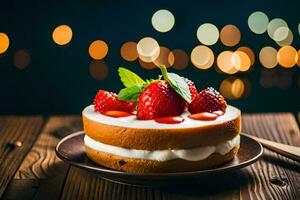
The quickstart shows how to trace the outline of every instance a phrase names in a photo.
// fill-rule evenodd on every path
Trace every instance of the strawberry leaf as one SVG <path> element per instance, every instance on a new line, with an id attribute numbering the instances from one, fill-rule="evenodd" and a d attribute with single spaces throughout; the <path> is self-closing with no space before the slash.
<path id="1" fill-rule="evenodd" d="M 129 88 L 137 85 L 141 85 L 145 83 L 145 81 L 139 76 L 133 72 L 125 68 L 121 67 L 120 66 L 118 70 L 120 78 L 125 87 Z"/>
<path id="2" fill-rule="evenodd" d="M 174 73 L 168 73 L 166 68 L 165 66 L 161 66 L 160 68 L 163 76 L 164 78 L 169 84 L 183 99 L 189 103 L 191 102 L 191 94 L 188 85 L 184 79 L 184 78 Z"/>

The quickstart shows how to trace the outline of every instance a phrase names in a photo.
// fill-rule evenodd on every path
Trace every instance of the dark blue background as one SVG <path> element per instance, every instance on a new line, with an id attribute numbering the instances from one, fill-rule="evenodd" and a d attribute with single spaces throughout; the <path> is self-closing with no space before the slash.
<path id="1" fill-rule="evenodd" d="M 285 19 L 294 34 L 294 41 L 292 45 L 298 50 L 300 46 L 300 38 L 297 27 L 300 20 L 300 1 L 262 1 L 258 0 L 250 1 L 176 1 L 172 0 L 164 1 L 79 1 L 75 2 L 71 1 L 28 1 L 1 1 L 0 12 L 0 32 L 6 32 L 10 38 L 10 46 L 7 52 L 0 56 L 0 84 L 1 94 L 0 113 L 23 114 L 42 113 L 46 114 L 59 113 L 78 113 L 87 105 L 91 103 L 96 91 L 101 88 L 118 92 L 122 85 L 119 80 L 116 69 L 120 66 L 126 66 L 132 69 L 144 77 L 156 77 L 159 72 L 158 70 L 147 71 L 139 66 L 138 62 L 127 62 L 120 57 L 120 46 L 127 41 L 137 41 L 143 37 L 148 36 L 156 38 L 159 43 L 171 49 L 178 48 L 184 49 L 189 55 L 194 46 L 199 45 L 195 32 L 200 24 L 208 22 L 213 23 L 220 29 L 227 24 L 234 24 L 241 30 L 242 38 L 239 44 L 232 48 L 226 47 L 219 42 L 211 47 L 216 55 L 223 50 L 229 49 L 234 50 L 240 46 L 250 46 L 255 52 L 256 57 L 254 68 L 249 72 L 236 75 L 238 77 L 247 77 L 252 86 L 251 95 L 247 98 L 231 101 L 229 103 L 239 107 L 245 112 L 272 111 L 287 111 L 298 112 L 300 108 L 300 96 L 297 81 L 300 76 L 300 68 L 284 69 L 278 67 L 272 71 L 282 72 L 292 77 L 292 86 L 286 90 L 275 87 L 268 89 L 262 88 L 258 81 L 263 69 L 258 60 L 258 53 L 261 48 L 269 45 L 279 49 L 278 45 L 268 37 L 267 33 L 261 35 L 257 35 L 251 32 L 247 25 L 248 16 L 253 12 L 258 10 L 266 13 L 270 19 L 278 17 Z M 105 61 L 109 66 L 109 76 L 103 81 L 94 80 L 89 73 L 89 65 L 91 60 L 87 52 L 89 44 L 96 39 L 102 39 L 108 43 L 109 51 Z M 170 70 L 192 79 L 196 83 L 199 89 L 209 86 L 219 87 L 222 80 L 229 76 L 217 73 L 213 67 L 207 71 L 200 71 L 190 64 L 184 71 Z M 151 24 L 151 16 L 159 9 L 168 9 L 174 14 L 176 22 L 174 27 L 170 32 L 160 33 L 154 30 Z M 62 47 L 55 44 L 52 40 L 51 35 L 54 28 L 61 24 L 69 24 L 73 31 L 72 41 L 67 45 Z M 31 56 L 30 65 L 24 70 L 17 69 L 13 63 L 13 56 L 16 51 L 22 48 L 29 49 Z"/>

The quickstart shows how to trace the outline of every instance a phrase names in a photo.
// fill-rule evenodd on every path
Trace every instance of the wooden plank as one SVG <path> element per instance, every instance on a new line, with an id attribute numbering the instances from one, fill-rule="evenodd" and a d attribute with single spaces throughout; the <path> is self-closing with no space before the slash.
<path id="1" fill-rule="evenodd" d="M 267 149 L 265 149 L 264 154 L 261 160 L 247 168 L 242 170 L 243 173 L 240 174 L 240 179 L 248 184 L 241 187 L 241 191 L 242 199 L 300 199 L 300 164 Z M 274 141 L 297 146 L 300 146 L 300 134 L 298 125 L 293 115 L 289 113 L 272 113 L 268 114 L 249 114 L 243 116 L 243 131 L 253 135 Z"/>
<path id="2" fill-rule="evenodd" d="M 40 132 L 44 119 L 40 116 L 32 116 L 28 117 L 14 116 L 0 116 L 0 198 L 1 198 L 9 182 L 13 177 L 19 166 L 30 149 L 37 137 Z"/>
<path id="3" fill-rule="evenodd" d="M 50 117 L 38 139 L 26 157 L 15 175 L 14 180 L 9 186 L 4 196 L 4 199 L 8 199 L 12 196 L 16 197 L 16 195 L 28 196 L 32 196 L 36 199 L 58 199 L 69 167 L 66 163 L 62 162 L 56 155 L 54 150 L 56 145 L 61 138 L 71 133 L 82 129 L 81 118 L 78 116 L 53 116 L 55 117 Z M 31 182 L 35 183 L 35 187 L 29 190 Z"/>
<path id="4" fill-rule="evenodd" d="M 71 167 L 66 181 L 62 195 L 62 199 L 94 199 L 109 200 L 113 199 L 116 200 L 120 199 L 137 200 L 171 199 L 178 200 L 186 199 L 190 200 L 203 199 L 226 199 L 230 200 L 239 199 L 239 188 L 238 175 L 237 173 L 229 174 L 225 176 L 219 176 L 214 179 L 209 180 L 209 178 L 200 180 L 194 184 L 180 185 L 174 185 L 171 187 L 156 188 L 132 186 L 115 183 L 104 180 L 99 177 L 84 170 L 73 167 Z"/>

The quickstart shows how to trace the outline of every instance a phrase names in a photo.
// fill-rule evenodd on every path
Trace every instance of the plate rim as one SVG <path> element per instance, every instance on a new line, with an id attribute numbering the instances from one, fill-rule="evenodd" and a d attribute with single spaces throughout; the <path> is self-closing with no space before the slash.
<path id="1" fill-rule="evenodd" d="M 233 167 L 235 170 L 243 168 L 252 164 L 258 160 L 262 155 L 264 151 L 264 149 L 262 145 L 258 142 L 252 138 L 246 135 L 241 132 L 240 135 L 250 140 L 258 145 L 260 150 L 259 153 L 252 158 L 236 165 L 230 165 L 228 166 L 209 169 L 195 171 L 179 172 L 154 173 L 132 173 L 105 168 L 101 168 L 105 166 L 98 165 L 100 166 L 98 167 L 90 166 L 88 165 L 75 162 L 69 159 L 65 156 L 58 150 L 61 144 L 67 140 L 74 137 L 85 134 L 83 130 L 82 131 L 78 131 L 70 134 L 62 138 L 57 144 L 55 148 L 56 155 L 63 161 L 72 165 L 86 170 L 90 170 L 99 174 L 106 174 L 131 177 L 136 177 L 136 176 L 148 178 L 146 177 L 184 177 L 194 175 L 206 175 L 230 171 Z"/>

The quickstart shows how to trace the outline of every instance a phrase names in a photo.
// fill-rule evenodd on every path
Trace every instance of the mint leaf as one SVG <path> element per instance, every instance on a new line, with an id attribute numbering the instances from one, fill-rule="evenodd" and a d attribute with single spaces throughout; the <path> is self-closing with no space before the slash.
<path id="1" fill-rule="evenodd" d="M 120 66 L 118 70 L 120 78 L 125 87 L 129 88 L 130 87 L 136 86 L 136 85 L 140 84 L 140 85 L 145 83 L 145 81 L 139 76 L 133 72 L 125 68 L 121 67 Z"/>
<path id="2" fill-rule="evenodd" d="M 131 87 L 121 89 L 118 94 L 118 99 L 124 101 L 132 101 L 136 102 L 138 101 L 138 97 L 143 90 L 150 85 L 153 81 L 150 81 L 148 80 L 142 84 L 138 84 Z"/>
<path id="3" fill-rule="evenodd" d="M 180 76 L 174 73 L 168 73 L 169 81 L 168 81 L 171 87 L 184 99 L 189 103 L 191 103 L 191 94 L 188 86 L 185 80 Z"/>
<path id="4" fill-rule="evenodd" d="M 139 94 L 143 91 L 144 87 L 139 85 L 135 85 L 137 86 L 134 86 L 126 88 L 120 90 L 118 95 L 118 99 L 124 101 L 131 101 L 136 102 L 138 99 Z"/>
<path id="5" fill-rule="evenodd" d="M 191 102 L 191 94 L 188 85 L 184 79 L 184 78 L 174 73 L 168 73 L 166 68 L 165 66 L 161 66 L 160 68 L 163 76 L 164 78 L 169 84 L 183 99 L 189 103 Z"/>

